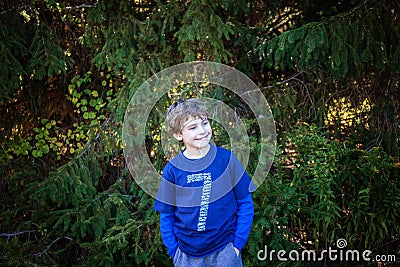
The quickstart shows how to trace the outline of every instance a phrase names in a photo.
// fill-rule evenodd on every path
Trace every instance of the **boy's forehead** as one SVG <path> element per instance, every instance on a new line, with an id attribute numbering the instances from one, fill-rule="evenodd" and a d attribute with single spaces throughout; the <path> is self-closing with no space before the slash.
<path id="1" fill-rule="evenodd" d="M 183 120 L 183 122 L 182 127 L 183 127 L 191 123 L 195 123 L 199 120 L 200 122 L 205 120 L 208 118 L 205 116 L 190 116 L 189 114 L 189 116 L 184 119 L 186 120 Z"/>

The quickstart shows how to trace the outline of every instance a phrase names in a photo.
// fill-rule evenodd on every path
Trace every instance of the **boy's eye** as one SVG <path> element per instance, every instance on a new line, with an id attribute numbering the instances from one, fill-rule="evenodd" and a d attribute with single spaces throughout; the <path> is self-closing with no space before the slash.
<path id="1" fill-rule="evenodd" d="M 203 122 L 203 125 L 207 125 L 209 123 L 207 119 L 206 121 Z"/>

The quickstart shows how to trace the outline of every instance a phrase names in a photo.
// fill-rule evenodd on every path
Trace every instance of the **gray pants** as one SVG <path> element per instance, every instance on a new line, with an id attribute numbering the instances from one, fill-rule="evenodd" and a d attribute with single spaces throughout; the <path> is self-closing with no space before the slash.
<path id="1" fill-rule="evenodd" d="M 228 243 L 226 247 L 221 250 L 214 253 L 205 257 L 200 258 L 196 258 L 189 256 L 184 253 L 178 248 L 174 257 L 173 262 L 175 267 L 243 267 L 242 263 L 241 254 L 237 255 L 235 251 L 232 243 Z"/>

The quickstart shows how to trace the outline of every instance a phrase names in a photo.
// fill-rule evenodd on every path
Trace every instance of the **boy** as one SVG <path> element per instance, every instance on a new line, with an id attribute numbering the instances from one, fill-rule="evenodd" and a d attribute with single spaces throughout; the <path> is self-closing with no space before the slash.
<path id="1" fill-rule="evenodd" d="M 254 189 L 254 185 L 235 155 L 231 151 L 221 148 L 209 143 L 212 134 L 212 130 L 208 121 L 209 113 L 203 102 L 195 98 L 182 99 L 175 103 L 168 109 L 166 119 L 168 131 L 175 139 L 184 143 L 185 149 L 167 163 L 164 169 L 154 209 L 160 213 L 160 230 L 163 242 L 168 249 L 168 254 L 172 257 L 174 266 L 243 266 L 240 252 L 247 241 L 251 228 L 254 212 L 254 208 L 250 192 Z"/>

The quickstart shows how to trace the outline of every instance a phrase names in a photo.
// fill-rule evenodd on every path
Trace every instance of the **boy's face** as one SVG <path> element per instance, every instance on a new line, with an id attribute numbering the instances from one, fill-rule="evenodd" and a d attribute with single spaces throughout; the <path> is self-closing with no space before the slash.
<path id="1" fill-rule="evenodd" d="M 180 133 L 178 134 L 174 134 L 174 137 L 178 140 L 184 142 L 186 149 L 190 149 L 192 148 L 199 149 L 207 147 L 211 138 L 212 134 L 212 130 L 209 122 L 207 118 L 203 117 L 204 118 L 195 117 L 197 118 L 191 118 L 184 124 Z"/>

